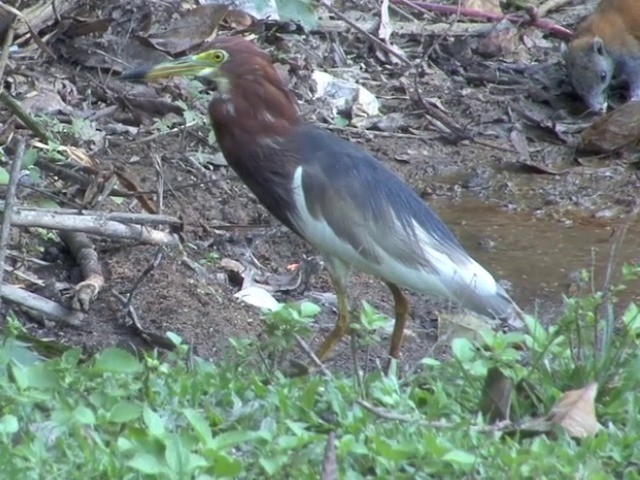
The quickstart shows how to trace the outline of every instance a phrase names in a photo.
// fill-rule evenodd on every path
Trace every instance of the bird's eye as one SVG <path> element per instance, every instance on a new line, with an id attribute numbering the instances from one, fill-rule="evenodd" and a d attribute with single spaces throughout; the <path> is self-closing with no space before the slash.
<path id="1" fill-rule="evenodd" d="M 607 78 L 607 72 L 605 70 L 601 70 L 599 73 L 600 79 L 602 83 L 606 82 Z"/>
<path id="2" fill-rule="evenodd" d="M 225 59 L 225 53 L 221 51 L 217 50 L 211 53 L 211 60 L 216 63 L 222 63 Z"/>

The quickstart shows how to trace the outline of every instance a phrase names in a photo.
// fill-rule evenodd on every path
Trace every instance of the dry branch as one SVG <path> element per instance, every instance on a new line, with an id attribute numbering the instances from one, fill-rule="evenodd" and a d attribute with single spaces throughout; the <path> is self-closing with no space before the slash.
<path id="1" fill-rule="evenodd" d="M 15 196 L 20 175 L 20 171 L 25 148 L 25 143 L 23 139 L 19 139 L 16 151 L 12 160 L 10 172 L 10 177 L 6 195 L 7 197 L 3 210 L 3 218 L 0 233 L 0 295 L 2 292 L 2 287 L 4 271 L 4 265 L 9 237 L 9 233 L 12 225 L 12 218 L 14 211 L 14 206 Z"/>
<path id="2" fill-rule="evenodd" d="M 68 309 L 55 302 L 35 294 L 22 289 L 14 285 L 7 284 L 3 284 L 0 295 L 5 300 L 17 304 L 41 314 L 54 321 L 76 327 L 82 325 L 86 317 L 84 313 Z"/>
<path id="3" fill-rule="evenodd" d="M 0 89 L 0 100 L 7 108 L 12 113 L 22 121 L 24 125 L 34 132 L 43 142 L 48 142 L 48 136 L 36 120 L 34 119 L 26 112 L 24 110 L 19 103 L 3 90 Z"/>
<path id="4" fill-rule="evenodd" d="M 419 1 L 403 0 L 391 0 L 391 2 L 397 5 L 401 5 L 416 9 L 420 11 L 429 11 L 437 13 L 482 19 L 497 23 L 505 19 L 515 24 L 532 26 L 562 39 L 567 39 L 571 37 L 572 32 L 548 19 L 540 18 L 540 13 L 533 7 L 529 7 L 525 9 L 526 15 L 518 14 L 506 14 L 506 15 L 469 8 L 464 8 L 457 5 L 445 5 Z"/>
<path id="5" fill-rule="evenodd" d="M 96 298 L 104 283 L 104 278 L 97 254 L 91 241 L 86 234 L 77 232 L 59 232 L 60 239 L 68 246 L 78 265 L 80 266 L 84 280 L 75 286 L 71 305 L 74 310 L 79 310 L 87 312 L 92 302 Z"/>
<path id="6" fill-rule="evenodd" d="M 126 224 L 106 219 L 104 214 L 99 213 L 90 215 L 62 213 L 58 213 L 54 210 L 38 209 L 21 209 L 15 209 L 12 225 L 20 227 L 37 227 L 54 230 L 81 232 L 116 239 L 132 240 L 155 245 L 177 245 L 181 242 L 176 234 L 154 230 L 142 225 Z"/>

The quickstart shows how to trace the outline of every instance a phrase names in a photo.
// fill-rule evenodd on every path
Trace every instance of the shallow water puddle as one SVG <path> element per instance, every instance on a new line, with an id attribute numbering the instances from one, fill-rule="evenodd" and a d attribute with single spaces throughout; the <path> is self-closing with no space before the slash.
<path id="1" fill-rule="evenodd" d="M 544 315 L 558 308 L 561 294 L 567 294 L 578 270 L 595 266 L 595 284 L 598 289 L 602 287 L 612 248 L 618 240 L 620 231 L 626 219 L 606 221 L 585 217 L 567 224 L 551 219 L 537 218 L 530 214 L 506 211 L 474 199 L 453 202 L 440 199 L 431 199 L 429 203 L 447 225 L 451 227 L 469 253 L 495 275 L 511 283 L 511 293 L 521 306 L 527 310 L 536 309 Z M 640 236 L 640 220 L 636 219 L 629 227 L 616 256 L 616 263 L 613 270 L 615 283 L 620 280 L 620 269 L 623 262 L 637 260 L 640 256 L 637 240 Z M 628 301 L 640 291 L 640 281 L 629 287 L 629 296 L 622 299 Z"/>

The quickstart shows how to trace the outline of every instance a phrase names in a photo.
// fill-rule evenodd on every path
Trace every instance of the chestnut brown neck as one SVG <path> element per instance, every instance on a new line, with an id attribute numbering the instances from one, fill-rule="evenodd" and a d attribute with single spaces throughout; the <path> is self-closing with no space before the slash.
<path id="1" fill-rule="evenodd" d="M 253 141 L 283 136 L 301 123 L 295 100 L 292 95 L 284 85 L 275 71 L 270 75 L 264 75 L 272 72 L 261 72 L 262 74 L 233 79 L 228 91 L 213 99 L 209 107 L 209 112 L 216 134 L 229 135 L 235 137 L 251 137 Z"/>

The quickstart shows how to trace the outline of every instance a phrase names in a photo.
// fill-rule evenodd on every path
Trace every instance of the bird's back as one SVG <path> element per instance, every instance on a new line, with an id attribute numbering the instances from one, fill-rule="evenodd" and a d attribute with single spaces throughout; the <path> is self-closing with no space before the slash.
<path id="1" fill-rule="evenodd" d="M 307 239 L 321 249 L 364 271 L 415 291 L 455 300 L 465 307 L 482 314 L 502 318 L 512 315 L 513 303 L 491 274 L 469 256 L 449 229 L 415 192 L 380 162 L 358 146 L 317 128 L 305 126 L 297 129 L 291 137 L 291 146 L 300 156 L 299 185 L 292 186 L 299 191 L 298 208 L 306 211 L 291 220 Z"/>

